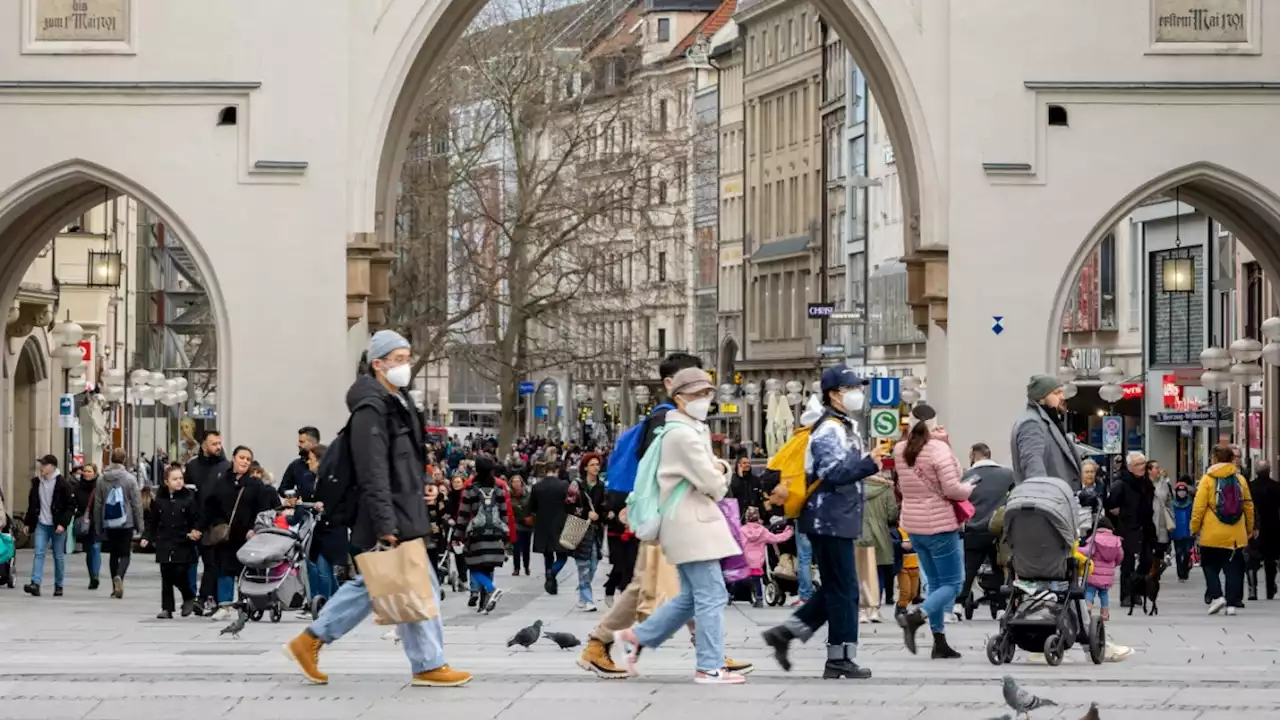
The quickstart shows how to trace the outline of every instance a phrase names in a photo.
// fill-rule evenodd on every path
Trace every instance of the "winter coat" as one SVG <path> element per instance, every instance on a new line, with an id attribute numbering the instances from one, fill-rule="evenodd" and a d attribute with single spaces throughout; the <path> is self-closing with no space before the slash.
<path id="1" fill-rule="evenodd" d="M 529 511 L 534 517 L 534 534 L 532 546 L 533 552 L 541 554 L 550 553 L 563 553 L 564 549 L 558 544 L 567 518 L 566 498 L 569 482 L 556 476 L 549 476 L 541 479 L 532 487 L 529 497 Z"/>
<path id="2" fill-rule="evenodd" d="M 153 546 L 157 563 L 194 564 L 199 560 L 198 543 L 187 536 L 190 532 L 198 528 L 200 516 L 197 494 L 194 488 L 184 487 L 174 494 L 164 485 L 157 490 L 146 518 L 146 530 L 143 537 Z"/>
<path id="3" fill-rule="evenodd" d="M 316 481 L 316 476 L 310 469 L 307 463 L 302 457 L 294 459 L 287 467 L 279 483 L 278 492 L 282 497 L 289 490 L 296 491 L 298 498 L 305 502 L 311 502 L 315 501 Z"/>
<path id="4" fill-rule="evenodd" d="M 743 554 L 748 567 L 752 571 L 763 570 L 766 559 L 766 544 L 778 544 L 786 541 L 792 537 L 794 531 L 789 525 L 779 533 L 773 533 L 758 522 L 749 522 L 741 525 L 741 532 L 743 539 Z"/>
<path id="5" fill-rule="evenodd" d="M 580 493 L 590 499 L 591 507 L 597 512 L 598 520 L 593 523 L 592 528 L 593 535 L 600 540 L 604 537 L 607 511 L 607 495 L 605 483 L 601 480 L 593 486 L 588 485 L 584 476 L 579 483 Z"/>
<path id="6" fill-rule="evenodd" d="M 1157 543 L 1166 544 L 1170 542 L 1170 521 L 1174 520 L 1172 513 L 1173 483 L 1168 477 L 1163 477 L 1156 480 L 1153 484 L 1153 521 Z"/>
<path id="7" fill-rule="evenodd" d="M 513 492 L 510 495 L 515 531 L 520 532 L 529 533 L 533 532 L 533 516 L 529 508 L 529 503 L 531 491 L 526 484 L 526 486 L 518 497 Z"/>
<path id="8" fill-rule="evenodd" d="M 346 400 L 350 413 L 349 439 L 358 498 L 354 523 L 351 529 L 351 545 L 359 551 L 367 551 L 376 547 L 380 538 L 394 535 L 400 542 L 423 538 L 429 543 L 431 523 L 423 498 L 426 480 L 425 465 L 424 424 L 412 401 L 403 392 L 392 394 L 374 377 L 362 374 L 349 389 Z"/>
<path id="9" fill-rule="evenodd" d="M 1093 568 L 1087 580 L 1089 586 L 1100 589 L 1109 589 L 1113 583 L 1117 566 L 1122 562 L 1124 554 L 1121 540 L 1110 531 L 1104 528 L 1099 528 L 1079 552 L 1092 560 Z"/>
<path id="10" fill-rule="evenodd" d="M 1210 467 L 1197 486 L 1191 524 L 1192 533 L 1199 535 L 1200 546 L 1227 549 L 1245 549 L 1254 530 L 1254 504 L 1248 483 L 1239 475 L 1237 467 L 1232 463 L 1219 463 Z M 1215 511 L 1217 499 L 1217 481 L 1235 474 L 1241 489 L 1243 504 L 1243 516 L 1233 524 L 1228 525 L 1219 520 Z"/>
<path id="11" fill-rule="evenodd" d="M 884 479 L 879 475 L 873 475 L 864 481 L 864 505 L 863 524 L 860 538 L 856 543 L 859 547 L 875 547 L 877 565 L 888 565 L 894 562 L 893 542 L 890 536 L 891 526 L 899 517 L 899 507 L 894 494 L 892 481 Z"/>
<path id="12" fill-rule="evenodd" d="M 991 542 L 993 538 L 987 527 L 996 510 L 1004 505 L 1008 495 L 1015 485 L 1013 471 L 990 460 L 980 460 L 962 475 L 962 480 L 972 485 L 973 489 L 969 499 L 975 510 L 974 517 L 965 525 L 965 542 L 967 547 L 971 546 L 975 547 Z"/>
<path id="13" fill-rule="evenodd" d="M 1179 482 L 1175 488 L 1175 492 L 1179 488 L 1186 488 L 1188 493 L 1185 499 L 1179 500 L 1175 495 L 1172 501 L 1172 505 L 1175 522 L 1175 528 L 1172 534 L 1172 540 L 1192 539 L 1191 522 L 1194 505 L 1194 494 L 1186 484 Z"/>
<path id="14" fill-rule="evenodd" d="M 185 468 L 184 477 L 187 484 L 195 486 L 198 501 L 203 509 L 206 493 L 229 469 L 230 463 L 222 453 L 215 456 L 205 456 L 202 450 L 200 455 L 190 461 Z M 206 529 L 208 525 L 204 525 L 201 529 Z"/>
<path id="15" fill-rule="evenodd" d="M 245 544 L 248 532 L 253 530 L 258 514 L 264 511 L 276 509 L 282 504 L 274 489 L 248 474 L 236 476 L 233 468 L 229 467 L 223 475 L 208 482 L 205 491 L 200 494 L 202 516 L 199 521 L 208 528 L 225 523 L 229 526 L 227 541 L 214 547 L 220 575 L 233 576 L 239 573 L 241 566 L 235 554 Z"/>
<path id="16" fill-rule="evenodd" d="M 851 420 L 831 410 L 818 419 L 811 432 L 805 458 L 806 482 L 812 491 L 803 508 L 799 520 L 799 532 L 856 540 L 862 533 L 863 498 L 863 480 L 879 472 L 875 461 L 864 453 L 859 435 Z"/>
<path id="17" fill-rule="evenodd" d="M 87 514 L 92 522 L 93 499 L 94 499 L 97 482 L 97 477 L 93 480 L 80 479 L 72 484 L 75 502 L 74 503 L 74 515 L 76 519 L 86 516 Z"/>
<path id="18" fill-rule="evenodd" d="M 1255 509 L 1255 525 L 1258 531 L 1257 546 L 1264 558 L 1273 558 L 1280 557 L 1280 483 L 1272 478 L 1270 470 L 1259 472 L 1250 487 Z"/>
<path id="19" fill-rule="evenodd" d="M 958 460 L 950 446 L 938 432 L 925 443 L 916 459 L 914 466 L 908 466 L 905 456 L 906 441 L 899 442 L 894 449 L 895 465 L 903 498 L 899 523 L 910 535 L 933 535 L 959 531 L 961 526 L 956 518 L 954 503 L 970 498 L 974 486 L 962 482 Z"/>
<path id="20" fill-rule="evenodd" d="M 485 487 L 471 483 L 464 489 L 459 509 L 458 527 L 464 528 L 463 533 L 465 550 L 464 554 L 468 567 L 484 573 L 486 569 L 503 565 L 506 557 L 506 547 L 514 533 L 509 494 L 504 484 L 496 480 L 492 486 Z M 480 511 L 486 502 L 496 504 L 507 526 L 507 533 L 501 536 L 472 536 L 465 529 Z"/>
<path id="21" fill-rule="evenodd" d="M 61 475 L 55 475 L 50 511 L 54 526 L 69 527 L 74 515 L 75 503 L 74 491 L 70 482 Z M 37 476 L 32 479 L 28 497 L 28 503 L 24 523 L 28 527 L 33 529 L 37 527 L 40 513 L 41 503 L 39 491 L 41 479 Z"/>
<path id="22" fill-rule="evenodd" d="M 567 505 L 569 515 L 575 516 L 583 519 L 589 519 L 590 512 L 596 511 L 599 518 L 604 515 L 597 509 L 601 506 L 595 505 L 595 499 L 588 490 L 584 483 L 571 483 L 577 485 L 576 502 Z M 597 551 L 600 538 L 600 522 L 591 524 L 583 535 L 578 545 L 567 552 L 576 559 L 590 559 L 591 555 Z M 602 487 L 599 483 L 596 488 Z"/>
<path id="23" fill-rule="evenodd" d="M 140 532 L 144 530 L 145 518 L 139 486 L 135 476 L 122 466 L 113 464 L 106 467 L 96 484 L 92 525 L 99 534 L 99 540 L 104 539 L 107 529 L 104 524 L 103 514 L 106 501 L 111 490 L 117 487 L 121 488 L 124 496 L 125 516 L 125 524 L 115 529 L 136 529 Z"/>
<path id="24" fill-rule="evenodd" d="M 668 562 L 677 565 L 740 555 L 742 551 L 729 529 L 727 520 L 716 503 L 728 494 L 728 468 L 714 456 L 708 425 L 678 411 L 671 411 L 666 414 L 666 433 L 660 438 L 661 452 L 657 473 L 661 504 L 665 502 L 677 488 L 687 484 L 677 502 L 672 503 L 662 515 L 658 541 Z"/>
<path id="25" fill-rule="evenodd" d="M 1029 403 L 1023 413 L 1013 426 L 1011 443 L 1015 484 L 1031 477 L 1053 477 L 1065 480 L 1077 493 L 1081 487 L 1081 461 L 1073 441 L 1067 437 L 1060 424 L 1038 403 Z"/>
<path id="26" fill-rule="evenodd" d="M 1154 485 L 1144 476 L 1135 476 L 1126 467 L 1121 470 L 1119 478 L 1113 485 L 1105 506 L 1108 511 L 1119 510 L 1118 514 L 1111 514 L 1116 534 L 1126 540 L 1132 542 L 1139 541 L 1143 538 L 1156 538 L 1154 518 Z"/>

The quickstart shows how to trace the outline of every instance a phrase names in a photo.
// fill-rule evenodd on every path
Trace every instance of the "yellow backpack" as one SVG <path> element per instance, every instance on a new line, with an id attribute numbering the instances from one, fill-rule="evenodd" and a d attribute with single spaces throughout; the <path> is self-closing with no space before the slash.
<path id="1" fill-rule="evenodd" d="M 769 461 L 767 466 L 769 470 L 777 471 L 780 475 L 779 482 L 786 488 L 787 494 L 784 505 L 785 516 L 790 519 L 798 518 L 802 510 L 810 492 L 806 485 L 805 457 L 812 426 L 803 426 L 795 430 L 793 434 Z"/>

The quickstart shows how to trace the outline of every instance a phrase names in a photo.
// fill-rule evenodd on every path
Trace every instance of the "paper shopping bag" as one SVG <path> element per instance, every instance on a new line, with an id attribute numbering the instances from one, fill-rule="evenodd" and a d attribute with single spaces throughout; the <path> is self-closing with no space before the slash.
<path id="1" fill-rule="evenodd" d="M 878 571 L 876 560 L 876 549 L 871 547 L 856 546 L 855 551 L 855 562 L 860 594 L 860 607 L 866 609 L 878 609 L 880 605 L 880 593 Z"/>
<path id="2" fill-rule="evenodd" d="M 362 553 L 356 556 L 356 563 L 368 591 L 373 609 L 376 623 L 382 625 L 393 625 L 419 622 L 436 618 L 439 614 L 434 573 L 431 567 L 424 540 L 417 539 L 402 543 L 393 548 L 383 549 Z"/>

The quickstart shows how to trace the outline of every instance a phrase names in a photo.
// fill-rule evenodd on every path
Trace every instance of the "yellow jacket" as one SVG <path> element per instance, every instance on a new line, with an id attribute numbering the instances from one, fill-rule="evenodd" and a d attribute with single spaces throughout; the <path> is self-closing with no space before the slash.
<path id="1" fill-rule="evenodd" d="M 1191 533 L 1199 536 L 1201 546 L 1228 549 L 1244 549 L 1254 531 L 1254 506 L 1248 483 L 1241 477 L 1237 477 L 1243 500 L 1243 518 L 1230 526 L 1221 522 L 1214 511 L 1216 500 L 1218 479 L 1238 474 L 1237 467 L 1232 463 L 1221 463 L 1211 466 L 1199 482 L 1196 491 L 1191 522 Z"/>
<path id="2" fill-rule="evenodd" d="M 910 551 L 903 550 L 902 569 L 918 569 L 919 565 L 918 556 L 913 549 Z M 904 543 L 910 542 L 907 532 L 899 526 L 898 531 Z"/>

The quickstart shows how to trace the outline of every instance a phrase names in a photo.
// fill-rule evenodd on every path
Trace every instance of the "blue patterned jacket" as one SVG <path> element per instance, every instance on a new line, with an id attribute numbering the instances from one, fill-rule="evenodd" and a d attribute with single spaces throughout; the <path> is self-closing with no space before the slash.
<path id="1" fill-rule="evenodd" d="M 806 467 L 807 483 L 811 488 L 815 482 L 821 482 L 808 498 L 799 520 L 799 530 L 805 533 L 851 539 L 859 538 L 862 526 L 863 504 L 863 480 L 879 471 L 873 459 L 865 454 L 855 426 L 850 419 L 829 408 L 812 430 L 806 452 Z"/>

